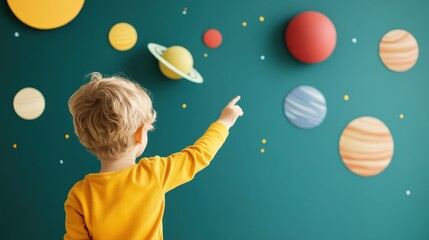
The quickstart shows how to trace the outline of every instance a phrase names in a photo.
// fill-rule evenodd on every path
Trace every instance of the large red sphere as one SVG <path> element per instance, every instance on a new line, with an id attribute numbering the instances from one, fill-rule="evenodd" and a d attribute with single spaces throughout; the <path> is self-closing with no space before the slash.
<path id="1" fill-rule="evenodd" d="M 327 59 L 335 49 L 337 36 L 335 27 L 328 17 L 318 12 L 312 11 L 308 11 L 297 15 L 290 21 L 285 32 L 285 42 L 290 52 L 294 57 L 302 62 L 312 64 L 321 62 Z"/>

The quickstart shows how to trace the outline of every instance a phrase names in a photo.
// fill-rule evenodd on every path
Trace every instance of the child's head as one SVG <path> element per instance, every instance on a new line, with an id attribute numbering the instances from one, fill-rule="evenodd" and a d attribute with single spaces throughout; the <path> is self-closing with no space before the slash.
<path id="1" fill-rule="evenodd" d="M 147 137 L 142 141 L 138 139 L 141 134 L 146 134 L 148 130 L 152 130 L 156 117 L 156 113 L 153 108 L 151 100 L 146 91 L 138 84 L 122 77 L 115 76 L 104 79 L 100 73 L 92 73 L 90 82 L 80 87 L 70 98 L 68 103 L 70 112 L 73 116 L 73 120 L 75 131 L 81 142 L 90 152 L 96 155 L 99 159 L 108 160 L 119 159 L 124 155 L 132 148 L 139 145 L 140 151 L 137 155 L 140 155 L 146 146 Z"/>

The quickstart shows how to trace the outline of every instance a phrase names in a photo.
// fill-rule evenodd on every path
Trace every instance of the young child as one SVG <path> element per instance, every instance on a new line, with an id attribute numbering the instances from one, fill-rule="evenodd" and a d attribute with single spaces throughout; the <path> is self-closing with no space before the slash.
<path id="1" fill-rule="evenodd" d="M 148 158 L 142 158 L 137 164 L 135 159 L 142 154 L 147 144 L 147 132 L 153 129 L 153 124 L 156 119 L 156 113 L 153 109 L 151 100 L 144 89 L 138 84 L 121 77 L 104 78 L 98 73 L 93 73 L 90 82 L 84 85 L 72 95 L 69 101 L 69 108 L 73 118 L 75 132 L 83 145 L 100 160 L 101 166 L 100 173 L 89 174 L 71 188 L 65 203 L 66 221 L 65 220 L 66 233 L 63 239 L 126 240 L 163 239 L 162 222 L 165 202 L 164 197 L 166 193 L 174 188 L 191 180 L 197 173 L 208 165 L 224 142 L 228 135 L 229 128 L 233 126 L 238 117 L 243 115 L 243 111 L 236 103 L 240 100 L 239 96 L 235 98 L 225 107 L 217 121 L 211 124 L 207 131 L 191 146 L 187 147 L 180 152 L 164 157 L 157 156 Z"/>

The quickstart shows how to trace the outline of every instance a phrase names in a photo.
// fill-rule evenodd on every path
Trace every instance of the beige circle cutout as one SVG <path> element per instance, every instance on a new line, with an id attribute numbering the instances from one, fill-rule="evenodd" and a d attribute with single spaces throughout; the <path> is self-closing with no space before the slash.
<path id="1" fill-rule="evenodd" d="M 110 43 L 113 48 L 120 51 L 125 51 L 131 49 L 136 44 L 137 40 L 137 32 L 133 26 L 127 23 L 121 22 L 123 23 L 118 23 L 116 24 L 110 29 L 108 37 Z"/>
<path id="2" fill-rule="evenodd" d="M 360 117 L 349 123 L 343 131 L 339 143 L 339 149 L 342 160 L 348 169 L 352 172 L 360 176 L 373 176 L 379 174 L 390 164 L 394 151 L 394 145 L 393 138 L 387 126 L 381 121 L 372 117 Z"/>
<path id="3" fill-rule="evenodd" d="M 14 109 L 18 116 L 26 120 L 33 120 L 37 118 L 44 112 L 45 106 L 45 101 L 44 97 L 41 92 L 36 89 L 28 87 L 22 89 L 16 94 L 14 98 L 13 105 Z"/>
<path id="4" fill-rule="evenodd" d="M 34 28 L 43 30 L 54 29 L 65 25 L 74 19 L 78 15 L 82 8 L 84 4 L 84 0 L 7 0 L 9 6 L 13 13 L 20 21 L 29 26 Z"/>
<path id="5" fill-rule="evenodd" d="M 408 32 L 404 30 L 397 29 L 389 32 L 384 35 L 379 45 L 379 53 L 381 60 L 386 67 L 393 71 L 398 72 L 405 72 L 409 70 L 414 66 L 418 59 L 419 55 L 419 49 L 418 44 L 415 38 Z"/>

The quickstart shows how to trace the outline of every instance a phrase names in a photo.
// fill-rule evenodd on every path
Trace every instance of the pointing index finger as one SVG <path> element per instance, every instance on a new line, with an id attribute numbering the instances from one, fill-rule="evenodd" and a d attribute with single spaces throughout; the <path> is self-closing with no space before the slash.
<path id="1" fill-rule="evenodd" d="M 241 98 L 241 96 L 238 96 L 236 97 L 229 102 L 227 106 L 234 106 Z"/>

